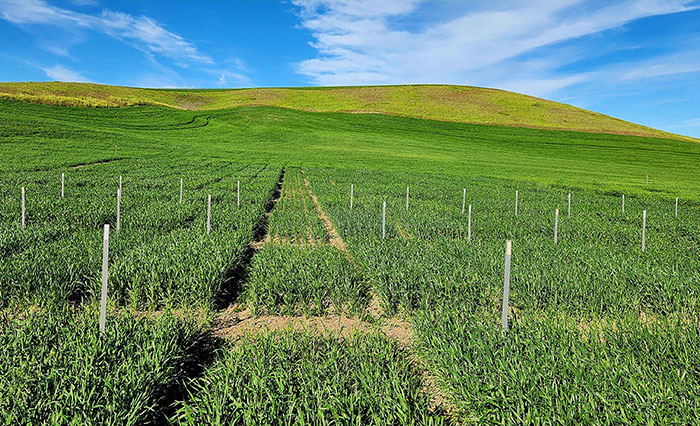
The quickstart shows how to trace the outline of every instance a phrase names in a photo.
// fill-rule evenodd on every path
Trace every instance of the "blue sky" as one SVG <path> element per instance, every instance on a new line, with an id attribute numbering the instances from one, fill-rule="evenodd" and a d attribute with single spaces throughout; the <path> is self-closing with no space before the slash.
<path id="1" fill-rule="evenodd" d="M 495 87 L 560 101 L 673 132 L 700 137 L 700 0 L 463 0 L 267 0 L 167 1 L 163 0 L 0 0 L 0 81 L 81 81 L 145 87 L 239 87 L 443 83 Z"/>

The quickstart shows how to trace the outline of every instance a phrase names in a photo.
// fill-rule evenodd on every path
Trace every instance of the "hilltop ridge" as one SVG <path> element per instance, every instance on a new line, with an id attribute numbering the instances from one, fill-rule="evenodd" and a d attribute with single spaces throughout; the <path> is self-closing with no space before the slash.
<path id="1" fill-rule="evenodd" d="M 103 85 L 87 83 L 39 82 L 0 83 L 0 98 L 46 104 L 77 107 L 121 107 L 141 105 L 151 105 L 190 110 L 213 110 L 246 106 L 272 106 L 314 112 L 370 113 L 387 114 L 444 121 L 532 128 L 618 134 L 697 141 L 692 138 L 655 129 L 569 105 L 503 90 L 466 86 L 444 85 L 363 86 L 351 87 L 265 88 L 235 89 L 153 89 Z"/>

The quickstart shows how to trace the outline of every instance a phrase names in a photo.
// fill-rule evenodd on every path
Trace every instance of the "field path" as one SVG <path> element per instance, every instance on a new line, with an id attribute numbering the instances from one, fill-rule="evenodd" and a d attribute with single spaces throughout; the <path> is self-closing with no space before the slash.
<path id="1" fill-rule="evenodd" d="M 268 225 L 270 216 L 277 202 L 281 199 L 282 189 L 284 183 L 285 169 L 282 169 L 276 187 L 273 197 L 268 202 L 266 205 L 264 214 L 254 233 L 253 239 L 250 244 L 250 246 L 253 251 L 247 263 L 249 264 L 255 251 L 259 251 L 266 242 L 270 242 L 271 238 Z"/>
<path id="2" fill-rule="evenodd" d="M 319 217 L 320 218 L 329 237 L 330 244 L 340 250 L 347 256 L 349 256 L 346 245 L 336 229 L 322 208 L 317 198 L 311 189 L 309 182 L 304 174 L 304 170 L 301 170 L 304 183 L 315 206 Z"/>
<path id="3" fill-rule="evenodd" d="M 448 414 L 448 418 L 454 419 L 452 407 L 437 382 L 435 377 L 427 368 L 426 362 L 416 353 L 413 340 L 415 332 L 411 323 L 400 316 L 386 317 L 379 298 L 374 289 L 370 287 L 369 292 L 370 299 L 369 304 L 365 310 L 365 315 L 372 318 L 351 317 L 331 311 L 323 316 L 271 315 L 255 315 L 253 311 L 244 304 L 236 303 L 221 311 L 212 325 L 213 336 L 236 343 L 244 336 L 283 330 L 312 331 L 325 336 L 333 335 L 340 339 L 348 338 L 356 332 L 380 333 L 397 343 L 408 355 L 423 383 L 423 389 L 430 399 L 430 404 L 428 408 L 431 412 L 442 411 Z M 352 264 L 361 269 L 359 263 L 353 258 L 340 234 L 322 207 L 318 199 L 311 189 L 309 181 L 301 170 L 304 185 L 329 238 L 329 245 L 342 252 Z M 250 244 L 251 253 L 248 264 L 252 261 L 252 256 L 266 244 L 282 242 L 271 238 L 267 224 L 277 201 L 282 197 L 282 187 L 284 183 L 284 171 L 283 169 L 274 195 L 268 205 L 259 229 L 265 231 L 257 233 Z M 302 208 L 306 211 L 307 205 L 303 204 Z"/>
<path id="4" fill-rule="evenodd" d="M 70 168 L 77 169 L 82 168 L 87 166 L 100 165 L 108 164 L 114 162 L 122 160 L 121 158 L 114 158 L 116 159 L 105 160 L 101 160 L 93 162 L 77 164 L 72 166 L 70 166 Z"/>

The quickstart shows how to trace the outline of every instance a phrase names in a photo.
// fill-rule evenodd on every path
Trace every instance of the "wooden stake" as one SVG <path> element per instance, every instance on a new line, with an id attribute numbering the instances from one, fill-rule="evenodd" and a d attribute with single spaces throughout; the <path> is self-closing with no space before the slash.
<path id="1" fill-rule="evenodd" d="M 645 251 L 645 244 L 646 224 L 646 210 L 644 210 L 643 213 L 643 220 L 642 239 L 642 251 Z"/>
<path id="2" fill-rule="evenodd" d="M 555 212 L 555 217 L 554 236 L 554 243 L 557 244 L 558 244 L 558 229 L 559 213 L 559 209 L 556 209 Z"/>
<path id="3" fill-rule="evenodd" d="M 211 194 L 209 194 L 208 197 L 207 216 L 207 234 L 210 234 L 211 228 Z"/>
<path id="4" fill-rule="evenodd" d="M 237 181 L 237 207 L 240 207 L 240 181 Z"/>
<path id="5" fill-rule="evenodd" d="M 407 185 L 406 194 L 406 210 L 408 210 L 409 206 L 409 188 Z"/>
<path id="6" fill-rule="evenodd" d="M 352 211 L 353 207 L 354 189 L 354 184 L 351 184 L 350 204 L 350 208 Z"/>
<path id="7" fill-rule="evenodd" d="M 385 239 L 386 234 L 385 230 L 386 222 L 386 203 L 384 200 L 383 204 L 382 223 L 382 239 Z"/>
<path id="8" fill-rule="evenodd" d="M 104 228 L 103 248 L 102 271 L 102 283 L 100 305 L 100 310 L 99 329 L 101 334 L 104 335 L 105 331 L 106 321 L 107 288 L 108 282 L 109 238 L 109 231 L 110 225 L 105 223 Z"/>
<path id="9" fill-rule="evenodd" d="M 571 216 L 571 193 L 569 193 L 568 196 L 568 218 L 572 217 Z"/>
<path id="10" fill-rule="evenodd" d="M 183 200 L 183 178 L 181 178 L 180 181 L 180 192 L 179 203 L 182 204 Z"/>
<path id="11" fill-rule="evenodd" d="M 503 331 L 508 331 L 508 316 L 509 294 L 510 279 L 511 257 L 511 240 L 507 240 L 506 245 L 505 259 L 504 280 L 503 300 L 502 307 L 502 327 Z"/>
<path id="12" fill-rule="evenodd" d="M 64 193 L 65 179 L 65 175 L 66 174 L 62 173 L 61 178 L 61 198 L 64 198 Z"/>
<path id="13" fill-rule="evenodd" d="M 622 198 L 622 212 L 624 215 L 625 211 L 625 196 L 623 193 Z"/>
<path id="14" fill-rule="evenodd" d="M 675 215 L 677 218 L 678 214 L 678 197 L 676 197 L 675 202 Z"/>
<path id="15" fill-rule="evenodd" d="M 121 194 L 121 189 L 117 189 L 117 196 L 116 217 L 116 230 L 119 231 L 120 229 L 120 214 Z"/>
<path id="16" fill-rule="evenodd" d="M 518 212 L 518 198 L 519 194 L 517 189 L 516 191 L 515 204 L 515 216 L 517 216 Z"/>
<path id="17" fill-rule="evenodd" d="M 26 224 L 25 217 L 25 187 L 21 187 L 21 228 L 24 229 Z"/>

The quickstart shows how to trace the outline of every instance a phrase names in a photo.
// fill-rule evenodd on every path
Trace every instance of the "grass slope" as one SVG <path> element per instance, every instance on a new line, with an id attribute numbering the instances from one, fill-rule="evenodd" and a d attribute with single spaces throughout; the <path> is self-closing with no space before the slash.
<path id="1" fill-rule="evenodd" d="M 694 140 L 690 138 L 650 128 L 572 106 L 502 90 L 463 86 L 431 85 L 306 88 L 276 88 L 201 90 L 171 90 L 147 89 L 79 83 L 46 82 L 42 83 L 0 83 L 0 97 L 44 104 L 68 106 L 113 107 L 140 105 L 156 105 L 182 109 L 213 110 L 245 106 L 270 106 L 317 112 L 377 113 L 455 122 L 619 134 Z"/>
<path id="2" fill-rule="evenodd" d="M 322 114 L 267 107 L 245 107 L 217 111 L 204 115 L 195 112 L 148 106 L 112 109 L 68 108 L 0 100 L 0 159 L 0 172 L 46 169 L 113 159 L 115 143 L 120 158 L 146 158 L 165 155 L 176 161 L 195 161 L 199 159 L 243 160 L 251 162 L 304 167 L 325 167 L 329 165 L 358 170 L 406 171 L 468 177 L 494 177 L 550 185 L 671 198 L 700 199 L 700 145 L 677 140 L 444 122 L 382 115 L 354 114 Z M 645 174 L 649 174 L 649 185 L 645 183 Z"/>

